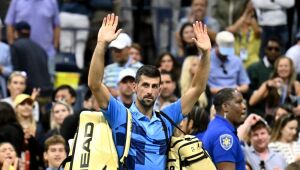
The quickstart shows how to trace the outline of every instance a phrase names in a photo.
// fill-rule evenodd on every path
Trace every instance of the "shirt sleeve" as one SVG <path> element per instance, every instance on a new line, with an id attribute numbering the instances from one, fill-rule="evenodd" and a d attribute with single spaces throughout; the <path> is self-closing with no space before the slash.
<path id="1" fill-rule="evenodd" d="M 246 85 L 244 84 L 248 85 L 250 84 L 250 80 L 244 67 L 240 59 L 239 63 L 240 67 L 238 75 L 238 85 Z"/>
<path id="2" fill-rule="evenodd" d="M 5 20 L 5 24 L 8 25 L 12 25 L 15 23 L 15 19 L 16 11 L 15 13 L 16 8 L 16 4 L 17 0 L 12 0 L 8 9 L 7 14 Z"/>
<path id="3" fill-rule="evenodd" d="M 54 5 L 53 9 L 54 8 L 53 25 L 54 23 L 53 27 L 57 27 L 60 26 L 59 14 L 59 10 L 58 5 L 56 0 L 52 2 L 54 2 L 53 6 Z"/>
<path id="4" fill-rule="evenodd" d="M 110 96 L 110 98 L 107 109 L 101 109 L 110 126 L 113 128 L 117 127 L 117 126 L 125 123 L 127 119 L 127 112 L 126 107 L 112 96 Z"/>
<path id="5" fill-rule="evenodd" d="M 214 145 L 212 153 L 213 153 L 215 163 L 227 162 L 231 162 L 235 163 L 236 161 L 235 156 L 237 151 L 237 147 L 239 147 L 239 143 L 238 142 L 234 140 L 233 136 L 230 134 L 222 134 L 214 141 Z"/>
<path id="6" fill-rule="evenodd" d="M 180 123 L 183 118 L 182 112 L 181 99 L 178 99 L 177 101 L 167 106 L 163 109 L 162 108 L 162 112 L 163 112 L 169 116 L 176 124 Z"/>

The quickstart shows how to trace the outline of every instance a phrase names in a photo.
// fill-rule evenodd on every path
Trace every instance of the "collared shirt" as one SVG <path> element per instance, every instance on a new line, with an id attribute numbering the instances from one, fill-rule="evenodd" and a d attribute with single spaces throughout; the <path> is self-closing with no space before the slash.
<path id="1" fill-rule="evenodd" d="M 245 170 L 245 162 L 243 152 L 241 147 L 240 142 L 237 136 L 237 132 L 236 130 L 230 122 L 221 116 L 217 114 L 215 118 L 210 122 L 206 131 L 204 135 L 203 140 L 204 147 L 209 153 L 212 159 L 215 164 L 223 162 L 230 162 L 235 163 L 236 170 Z"/>
<path id="2" fill-rule="evenodd" d="M 109 65 L 106 66 L 104 70 L 103 82 L 106 86 L 110 88 L 114 88 L 117 89 L 119 73 L 124 69 L 126 68 L 130 68 L 134 70 L 136 72 L 143 64 L 139 62 L 134 63 L 132 64 L 128 62 L 132 62 L 130 60 L 130 58 L 127 63 L 123 66 L 122 66 L 117 63 L 113 63 Z"/>
<path id="3" fill-rule="evenodd" d="M 8 45 L 2 42 L 0 42 L 0 66 L 4 68 L 3 69 L 2 74 L 0 74 L 0 97 L 7 97 L 6 80 L 5 82 L 6 77 L 8 77 L 12 71 L 13 70 L 12 67 L 10 51 L 10 49 Z"/>
<path id="4" fill-rule="evenodd" d="M 41 46 L 47 53 L 49 57 L 54 57 L 56 52 L 54 46 L 54 28 L 59 26 L 59 12 L 57 2 L 56 0 L 12 0 L 10 5 L 4 22 L 8 25 L 13 25 L 21 21 L 27 21 L 31 27 L 31 33 L 30 38 Z"/>
<path id="5" fill-rule="evenodd" d="M 164 170 L 166 166 L 166 151 L 167 147 L 165 139 L 165 135 L 163 129 L 162 124 L 159 118 L 158 118 L 154 112 L 151 119 L 150 119 L 139 111 L 134 102 L 129 110 L 131 111 L 132 115 L 132 128 L 131 143 L 126 165 L 127 165 L 128 169 L 145 170 Z M 126 124 L 127 115 L 126 112 L 126 107 L 112 96 L 111 95 L 107 110 L 102 110 L 112 130 L 115 143 L 119 158 L 122 154 L 124 149 L 125 140 Z M 183 119 L 181 105 L 181 100 L 177 100 L 176 102 L 168 106 L 162 110 L 165 113 L 175 122 L 178 123 Z M 162 117 L 167 126 L 168 132 L 169 138 L 173 132 L 173 128 L 171 124 L 163 117 Z"/>
<path id="6" fill-rule="evenodd" d="M 226 61 L 223 64 L 222 62 L 217 55 L 215 49 L 213 49 L 211 55 L 211 63 L 209 76 L 208 83 L 210 87 L 217 88 L 226 88 L 224 87 L 231 88 L 235 88 L 238 86 L 247 84 L 247 86 L 250 82 L 249 78 L 246 71 L 240 58 L 236 56 L 228 56 Z M 226 73 L 223 72 L 225 68 Z M 222 64 L 224 68 L 224 69 L 221 67 Z"/>
<path id="7" fill-rule="evenodd" d="M 272 67 L 272 65 L 269 61 L 265 55 L 263 58 L 263 62 L 266 68 L 268 68 Z"/>
<path id="8" fill-rule="evenodd" d="M 283 170 L 287 165 L 287 164 L 284 158 L 279 154 L 269 149 L 268 150 L 268 155 L 266 159 L 265 161 L 264 159 L 266 170 L 282 169 Z M 258 170 L 262 169 L 260 167 L 261 160 L 259 155 L 255 150 L 253 146 L 244 146 L 243 149 L 245 156 L 245 158 L 247 161 L 251 166 L 253 170 Z"/>

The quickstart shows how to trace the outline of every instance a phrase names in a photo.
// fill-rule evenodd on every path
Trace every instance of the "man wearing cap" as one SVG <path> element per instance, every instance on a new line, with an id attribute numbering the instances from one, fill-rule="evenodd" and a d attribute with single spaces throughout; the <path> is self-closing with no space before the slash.
<path id="1" fill-rule="evenodd" d="M 300 75 L 300 30 L 299 30 L 296 36 L 297 43 L 288 49 L 285 55 L 293 60 L 294 65 L 297 75 Z"/>
<path id="2" fill-rule="evenodd" d="M 121 103 L 122 101 L 123 105 L 129 109 L 134 100 L 134 94 L 135 76 L 136 75 L 135 71 L 129 68 L 126 68 L 120 72 L 118 79 L 118 91 L 119 93 L 117 98 Z"/>
<path id="3" fill-rule="evenodd" d="M 249 146 L 246 145 L 243 149 L 246 161 L 250 164 L 253 169 L 268 169 L 272 170 L 277 169 L 284 170 L 287 165 L 286 161 L 285 160 L 280 154 L 273 151 L 269 149 L 268 145 L 270 141 L 270 130 L 268 126 L 264 120 L 260 120 L 253 124 L 250 128 L 249 135 L 251 145 Z"/>
<path id="4" fill-rule="evenodd" d="M 208 82 L 209 87 L 212 94 L 216 94 L 219 90 L 226 87 L 229 88 L 233 88 L 237 89 L 240 93 L 246 93 L 248 89 L 250 81 L 246 72 L 243 66 L 242 60 L 234 54 L 234 38 L 233 34 L 227 31 L 222 31 L 217 34 L 216 39 L 216 47 L 212 50 L 211 57 L 211 64 L 210 73 L 209 77 Z"/>
<path id="5" fill-rule="evenodd" d="M 126 68 L 130 68 L 134 70 L 135 72 L 143 65 L 139 62 L 132 63 L 130 56 L 129 58 L 129 51 L 132 43 L 131 39 L 128 34 L 124 33 L 120 33 L 118 37 L 110 43 L 108 47 L 112 50 L 111 51 L 114 63 L 111 64 L 106 66 L 104 70 L 103 82 L 109 89 L 112 95 L 116 97 L 117 96 L 117 92 L 118 76 L 121 71 Z"/>

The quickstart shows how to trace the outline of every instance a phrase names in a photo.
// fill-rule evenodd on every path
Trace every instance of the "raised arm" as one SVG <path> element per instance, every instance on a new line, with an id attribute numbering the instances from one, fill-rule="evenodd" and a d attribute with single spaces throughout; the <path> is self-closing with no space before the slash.
<path id="1" fill-rule="evenodd" d="M 194 42 L 196 45 L 198 49 L 202 54 L 202 56 L 199 63 L 196 74 L 194 75 L 191 86 L 187 91 L 181 98 L 182 106 L 182 113 L 185 115 L 189 113 L 201 94 L 205 91 L 206 86 L 208 78 L 208 76 L 210 68 L 210 54 L 211 44 L 207 31 L 206 25 L 204 25 L 200 22 L 196 21 L 197 22 L 193 24 L 194 34 L 195 32 L 195 38 L 193 38 Z"/>
<path id="2" fill-rule="evenodd" d="M 117 30 L 118 21 L 118 17 L 113 14 L 108 14 L 103 20 L 101 28 L 99 29 L 97 43 L 92 58 L 89 71 L 88 80 L 88 85 L 96 99 L 98 103 L 100 108 L 105 109 L 106 109 L 109 101 L 110 94 L 107 88 L 103 85 L 102 81 L 104 72 L 104 57 L 106 48 L 108 44 L 112 41 L 117 38 L 121 31 L 121 29 Z"/>

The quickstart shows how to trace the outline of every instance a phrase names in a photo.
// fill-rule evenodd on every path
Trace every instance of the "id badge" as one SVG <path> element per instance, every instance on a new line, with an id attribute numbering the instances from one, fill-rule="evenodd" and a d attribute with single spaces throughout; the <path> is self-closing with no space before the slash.
<path id="1" fill-rule="evenodd" d="M 248 58 L 248 54 L 247 49 L 243 48 L 241 48 L 240 51 L 240 59 L 241 57 L 242 61 L 246 61 Z"/>

